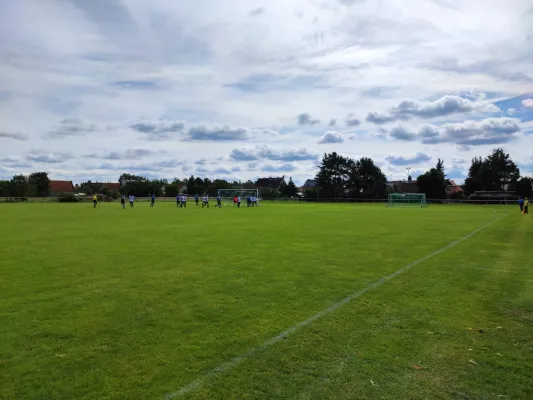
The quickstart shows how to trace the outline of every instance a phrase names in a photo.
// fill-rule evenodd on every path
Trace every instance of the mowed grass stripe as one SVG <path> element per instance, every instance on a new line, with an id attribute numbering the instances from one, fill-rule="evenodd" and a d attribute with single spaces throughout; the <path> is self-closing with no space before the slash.
<path id="1" fill-rule="evenodd" d="M 231 360 L 216 367 L 208 373 L 180 389 L 167 395 L 166 398 L 169 399 L 182 396 L 198 388 L 207 380 L 224 373 L 246 359 L 253 356 L 259 352 L 266 350 L 283 339 L 323 317 L 333 312 L 352 301 L 360 297 L 369 291 L 393 279 L 407 271 L 414 266 L 423 262 L 449 249 L 466 240 L 503 217 L 505 214 L 483 225 L 477 229 L 459 239 L 436 251 L 419 259 L 372 283 L 359 291 L 352 293 L 340 301 L 325 309 L 317 313 L 305 320 L 296 324 L 265 342 L 261 346 L 236 357 Z"/>
<path id="2" fill-rule="evenodd" d="M 516 227 L 517 217 L 508 217 L 464 242 L 430 259 L 355 302 L 349 303 L 339 312 L 330 314 L 289 339 L 281 342 L 259 357 L 253 357 L 222 376 L 183 397 L 187 399 L 223 399 L 228 398 L 251 399 L 315 399 L 394 398 L 425 399 L 532 398 L 533 390 L 530 379 L 533 368 L 531 335 L 533 331 L 531 315 L 533 272 L 530 267 L 531 250 L 520 250 L 528 241 L 532 225 Z M 485 264 L 489 258 L 496 263 L 510 262 L 522 276 L 497 273 L 491 274 L 462 268 L 459 263 L 463 261 L 477 265 Z"/>
<path id="3" fill-rule="evenodd" d="M 387 210 L 383 206 L 351 205 L 273 205 L 251 210 L 230 208 L 201 210 L 190 207 L 177 211 L 172 203 L 158 203 L 153 210 L 143 203 L 133 210 L 121 210 L 119 204 L 103 204 L 94 210 L 88 205 L 0 205 L 0 231 L 7 244 L 1 246 L 0 323 L 2 371 L 0 393 L 6 398 L 149 398 L 171 392 L 221 363 L 259 345 L 298 321 L 334 304 L 338 299 L 463 236 L 493 217 L 492 207 L 431 207 L 426 210 Z"/>

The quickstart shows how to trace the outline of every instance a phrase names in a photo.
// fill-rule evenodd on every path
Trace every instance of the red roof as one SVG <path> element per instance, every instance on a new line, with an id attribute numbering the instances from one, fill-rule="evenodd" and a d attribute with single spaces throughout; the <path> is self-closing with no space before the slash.
<path id="1" fill-rule="evenodd" d="M 64 181 L 50 180 L 49 185 L 50 193 L 74 193 L 74 187 L 72 181 Z"/>

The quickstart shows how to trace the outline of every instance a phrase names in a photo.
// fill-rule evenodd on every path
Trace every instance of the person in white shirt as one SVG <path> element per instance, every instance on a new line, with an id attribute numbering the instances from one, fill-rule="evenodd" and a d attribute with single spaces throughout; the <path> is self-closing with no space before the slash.
<path id="1" fill-rule="evenodd" d="M 237 207 L 240 208 L 241 201 L 241 197 L 239 196 L 238 195 L 237 202 Z"/>
<path id="2" fill-rule="evenodd" d="M 186 208 L 187 197 L 186 195 L 182 195 L 181 200 L 181 202 L 182 206 Z"/>
<path id="3" fill-rule="evenodd" d="M 202 209 L 204 206 L 208 206 L 206 207 L 209 208 L 209 202 L 208 195 L 204 195 L 206 196 L 203 196 Z"/>
<path id="4" fill-rule="evenodd" d="M 133 208 L 134 206 L 135 196 L 131 195 L 129 195 L 129 198 L 130 208 Z"/>

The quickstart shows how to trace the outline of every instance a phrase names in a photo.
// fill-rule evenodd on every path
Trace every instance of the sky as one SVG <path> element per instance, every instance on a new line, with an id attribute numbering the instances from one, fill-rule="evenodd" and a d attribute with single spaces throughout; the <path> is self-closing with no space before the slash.
<path id="1" fill-rule="evenodd" d="M 461 183 L 474 156 L 487 156 L 495 147 L 503 147 L 526 175 L 533 174 L 533 3 L 527 0 L 274 0 L 4 0 L 0 2 L 0 178 L 9 179 L 13 174 L 47 171 L 51 179 L 116 181 L 123 171 L 152 178 L 184 178 L 190 176 L 244 180 L 268 176 L 291 176 L 298 185 L 315 176 L 322 154 L 335 151 L 350 158 L 371 157 L 390 180 L 405 178 L 408 167 L 415 177 L 443 159 L 448 177 Z"/>

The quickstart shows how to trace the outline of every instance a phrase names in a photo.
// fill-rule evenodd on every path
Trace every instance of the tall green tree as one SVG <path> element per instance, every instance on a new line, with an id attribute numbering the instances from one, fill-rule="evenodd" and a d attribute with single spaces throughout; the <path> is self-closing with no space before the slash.
<path id="1" fill-rule="evenodd" d="M 46 172 L 35 172 L 29 175 L 28 181 L 35 189 L 35 195 L 42 197 L 49 196 L 50 192 L 50 180 Z"/>
<path id="2" fill-rule="evenodd" d="M 10 186 L 10 181 L 8 180 L 0 180 L 0 196 L 3 197 L 11 197 Z"/>
<path id="3" fill-rule="evenodd" d="M 387 194 L 387 179 L 385 175 L 378 166 L 377 167 L 371 158 L 363 157 L 354 163 L 351 169 L 347 185 L 351 197 L 372 198 L 384 198 Z"/>
<path id="4" fill-rule="evenodd" d="M 502 148 L 497 148 L 488 156 L 484 159 L 480 158 L 473 158 L 468 175 L 465 181 L 465 188 L 468 193 L 472 193 L 476 191 L 499 191 L 504 190 L 515 191 L 517 188 L 517 184 L 520 177 L 520 170 L 507 153 L 504 152 Z"/>
<path id="5" fill-rule="evenodd" d="M 417 184 L 419 189 L 421 193 L 425 193 L 428 198 L 444 198 L 446 195 L 446 178 L 444 172 L 444 166 L 442 160 L 439 158 L 436 166 L 417 178 Z"/>
<path id="6" fill-rule="evenodd" d="M 352 167 L 354 166 L 354 161 L 351 159 L 340 155 L 335 152 L 328 154 L 324 154 L 316 177 L 318 184 L 320 197 L 344 197 L 348 181 L 350 179 Z"/>
<path id="7" fill-rule="evenodd" d="M 282 181 L 278 189 L 279 192 L 281 196 L 286 196 L 287 184 L 284 179 Z"/>
<path id="8" fill-rule="evenodd" d="M 472 193 L 483 190 L 484 184 L 483 179 L 485 166 L 482 157 L 474 157 L 471 162 L 471 167 L 470 165 L 468 176 L 465 180 L 465 189 L 467 193 Z"/>
<path id="9" fill-rule="evenodd" d="M 531 198 L 533 189 L 533 178 L 527 177 L 522 177 L 517 183 L 516 192 L 519 196 L 523 197 L 527 197 Z"/>
<path id="10" fill-rule="evenodd" d="M 34 196 L 35 188 L 30 185 L 28 177 L 21 175 L 16 175 L 10 180 L 9 187 L 10 197 L 29 197 Z"/>
<path id="11" fill-rule="evenodd" d="M 168 197 L 176 197 L 180 191 L 180 187 L 183 183 L 177 178 L 175 178 L 172 182 L 167 185 L 165 189 L 165 196 Z"/>
<path id="12" fill-rule="evenodd" d="M 285 193 L 284 194 L 289 197 L 294 197 L 297 195 L 298 191 L 298 189 L 294 183 L 291 176 L 290 176 L 289 181 L 285 189 Z"/>
<path id="13" fill-rule="evenodd" d="M 150 195 L 153 190 L 151 185 L 151 181 L 145 177 L 125 173 L 120 176 L 119 181 L 121 184 L 121 191 L 127 195 L 131 194 L 140 197 L 145 197 Z"/>
<path id="14" fill-rule="evenodd" d="M 516 164 L 511 159 L 509 154 L 505 152 L 500 148 L 494 150 L 492 154 L 487 157 L 486 161 L 488 165 L 488 173 L 490 177 L 489 186 L 488 190 L 516 190 L 516 185 L 520 176 L 520 171 Z"/>

